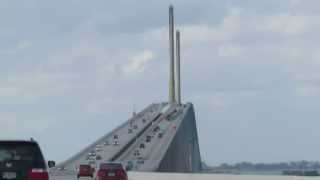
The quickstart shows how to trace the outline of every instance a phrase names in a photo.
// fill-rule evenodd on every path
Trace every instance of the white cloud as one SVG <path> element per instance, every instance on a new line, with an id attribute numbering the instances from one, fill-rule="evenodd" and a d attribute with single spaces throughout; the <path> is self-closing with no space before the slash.
<path id="1" fill-rule="evenodd" d="M 238 58 L 238 60 L 243 52 L 243 49 L 240 47 L 234 45 L 228 44 L 224 45 L 223 45 L 219 47 L 218 51 L 218 55 L 222 57 L 231 57 Z"/>
<path id="2" fill-rule="evenodd" d="M 43 116 L 38 112 L 30 113 L 18 113 L 0 112 L 1 119 L 0 123 L 1 131 L 0 137 L 1 139 L 8 138 L 26 138 L 26 135 L 39 134 L 45 133 L 45 132 L 50 126 L 53 122 L 52 120 L 47 117 Z"/>
<path id="3" fill-rule="evenodd" d="M 301 0 L 291 0 L 291 2 L 290 2 L 292 6 L 297 6 L 301 4 Z"/>
<path id="4" fill-rule="evenodd" d="M 16 46 L 12 48 L 6 49 L 0 49 L 0 55 L 15 55 L 23 50 L 24 50 L 31 47 L 32 46 L 32 42 L 30 41 L 24 40 L 20 40 L 22 41 L 17 42 Z"/>
<path id="5" fill-rule="evenodd" d="M 219 25 L 197 24 L 180 26 L 179 29 L 181 29 L 182 35 L 182 39 L 183 43 L 189 44 L 198 43 L 216 43 L 218 42 L 231 40 L 237 33 L 237 31 L 240 27 L 241 19 L 241 11 L 237 9 L 233 9 L 223 20 Z"/>
<path id="6" fill-rule="evenodd" d="M 233 8 L 228 11 L 228 15 L 217 25 L 199 23 L 201 24 L 187 24 L 178 26 L 175 28 L 180 30 L 182 35 L 182 41 L 183 45 L 188 45 L 197 43 L 214 43 L 231 40 L 238 33 L 237 31 L 241 28 L 240 23 L 245 19 L 242 19 L 242 9 L 238 8 Z M 158 44 L 163 44 L 167 45 L 168 39 L 168 27 L 164 26 L 159 28 L 153 29 L 141 35 L 141 36 L 145 42 L 158 42 Z"/>
<path id="7" fill-rule="evenodd" d="M 280 15 L 273 15 L 269 17 L 267 17 L 266 22 L 266 26 L 267 30 L 269 30 L 275 33 L 282 33 L 283 35 L 290 36 L 295 36 L 300 35 L 306 33 L 309 28 L 311 22 L 310 21 L 310 17 L 302 15 L 282 14 L 278 14 Z"/>
<path id="8" fill-rule="evenodd" d="M 129 63 L 125 66 L 123 68 L 123 72 L 128 75 L 132 74 L 134 75 L 140 73 L 144 71 L 148 63 L 149 62 L 155 58 L 155 54 L 152 51 L 148 50 L 144 50 L 144 51 L 129 59 Z"/>
<path id="9" fill-rule="evenodd" d="M 0 97 L 3 98 L 9 98 L 9 97 L 11 98 L 17 96 L 20 92 L 19 88 L 12 86 L 14 87 L 8 87 L 10 86 L 1 87 L 0 85 Z"/>
<path id="10" fill-rule="evenodd" d="M 319 96 L 320 94 L 320 86 L 312 84 L 305 84 L 307 85 L 302 85 L 298 87 L 297 87 L 296 91 L 298 96 L 308 97 L 313 96 Z"/>
<path id="11" fill-rule="evenodd" d="M 209 94 L 205 95 L 202 95 L 194 97 L 194 101 L 199 102 L 201 102 L 202 105 L 205 105 L 209 107 L 212 111 L 217 112 L 221 112 L 226 111 L 232 106 L 234 102 L 231 102 L 230 99 L 228 99 L 221 95 L 217 94 Z"/>
<path id="12" fill-rule="evenodd" d="M 23 40 L 24 41 L 20 41 L 17 45 L 17 49 L 23 50 L 24 49 L 28 48 L 32 46 L 32 42 L 31 41 Z"/>
<path id="13" fill-rule="evenodd" d="M 65 93 L 71 91 L 71 86 L 70 88 L 69 83 L 77 77 L 71 74 L 54 73 L 32 71 L 25 74 L 18 74 L 9 76 L 6 78 L 0 79 L 0 90 L 1 104 L 17 104 L 15 105 L 22 104 L 35 104 L 42 100 L 42 98 L 46 98 L 60 95 Z"/>

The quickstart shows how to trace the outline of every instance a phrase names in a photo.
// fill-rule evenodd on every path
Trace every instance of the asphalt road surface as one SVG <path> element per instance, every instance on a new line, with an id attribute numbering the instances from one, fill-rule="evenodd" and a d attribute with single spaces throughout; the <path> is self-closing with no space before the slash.
<path id="1" fill-rule="evenodd" d="M 129 180 L 183 180 L 320 180 L 320 177 L 305 177 L 283 176 L 267 176 L 247 175 L 229 175 L 207 174 L 179 174 L 169 173 L 171 174 L 163 173 L 143 173 L 131 172 L 127 175 L 129 176 Z M 49 180 L 77 180 L 76 176 L 54 176 Z M 90 178 L 80 178 L 80 180 L 93 180 Z"/>

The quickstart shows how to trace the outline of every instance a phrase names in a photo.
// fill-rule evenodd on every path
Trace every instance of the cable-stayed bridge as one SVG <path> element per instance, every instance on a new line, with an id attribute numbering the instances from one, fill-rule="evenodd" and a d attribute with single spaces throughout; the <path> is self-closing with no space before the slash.
<path id="1" fill-rule="evenodd" d="M 182 104 L 181 99 L 180 76 L 180 32 L 176 31 L 176 42 L 175 39 L 173 6 L 169 7 L 169 43 L 170 49 L 169 100 L 163 103 L 151 104 L 139 113 L 134 113 L 132 117 L 124 123 L 65 161 L 50 170 L 51 175 L 59 175 L 63 176 L 75 174 L 80 164 L 89 164 L 94 167 L 98 167 L 100 163 L 107 162 L 120 162 L 129 170 L 135 171 L 152 172 L 199 172 L 201 169 L 201 160 L 198 136 L 195 117 L 194 108 L 191 103 Z"/>
<path id="2" fill-rule="evenodd" d="M 80 152 L 51 170 L 53 171 L 70 172 L 75 172 L 77 167 L 81 164 L 89 164 L 96 166 L 103 162 L 122 162 L 128 169 L 136 171 L 163 172 L 198 172 L 201 168 L 201 161 L 193 105 L 189 103 L 181 105 L 164 103 L 152 104 L 139 113 L 135 114 L 134 116 L 124 123 Z"/>

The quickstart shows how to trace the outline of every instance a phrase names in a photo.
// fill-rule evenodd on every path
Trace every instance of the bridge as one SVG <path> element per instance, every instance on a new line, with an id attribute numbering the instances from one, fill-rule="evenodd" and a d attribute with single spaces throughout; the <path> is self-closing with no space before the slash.
<path id="1" fill-rule="evenodd" d="M 152 172 L 181 172 L 188 173 L 199 172 L 201 169 L 201 160 L 198 136 L 195 117 L 194 108 L 192 103 L 181 103 L 180 73 L 180 32 L 176 31 L 176 40 L 175 42 L 173 6 L 169 7 L 169 41 L 170 51 L 169 98 L 168 102 L 158 103 L 151 104 L 139 113 L 134 113 L 132 117 L 110 132 L 65 161 L 50 170 L 51 175 L 56 176 L 61 176 L 74 175 L 80 164 L 89 164 L 94 167 L 98 167 L 101 162 L 120 162 L 129 170 L 135 171 Z"/>
<path id="2" fill-rule="evenodd" d="M 128 169 L 136 171 L 159 172 L 198 172 L 201 168 L 201 162 L 197 132 L 193 105 L 190 103 L 180 105 L 167 103 L 161 103 L 157 104 L 152 104 L 139 113 L 136 114 L 127 121 L 118 127 L 72 157 L 57 166 L 54 170 L 59 170 L 55 173 L 64 172 L 74 173 L 80 164 L 90 164 L 95 167 L 104 162 L 120 162 L 125 165 Z"/>
<path id="3" fill-rule="evenodd" d="M 168 102 L 154 103 L 150 105 L 138 113 L 134 113 L 133 116 L 113 130 L 97 140 L 65 161 L 50 169 L 51 180 L 75 180 L 77 171 L 80 164 L 89 164 L 97 169 L 100 163 L 107 162 L 117 162 L 121 163 L 129 170 L 128 175 L 130 180 L 139 180 L 150 179 L 157 180 L 164 179 L 191 180 L 195 179 L 200 180 L 218 179 L 225 180 L 265 180 L 269 179 L 280 180 L 294 180 L 312 179 L 308 177 L 276 176 L 238 175 L 207 174 L 201 173 L 201 159 L 194 107 L 192 103 L 181 103 L 180 73 L 180 34 L 178 30 L 176 33 L 176 45 L 174 39 L 174 26 L 173 7 L 171 6 L 169 10 L 169 41 L 170 51 L 169 98 Z"/>

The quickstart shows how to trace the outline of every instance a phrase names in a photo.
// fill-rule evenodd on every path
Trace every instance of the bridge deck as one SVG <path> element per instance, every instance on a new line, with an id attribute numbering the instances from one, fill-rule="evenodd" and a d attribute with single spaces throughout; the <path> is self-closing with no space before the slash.
<path id="1" fill-rule="evenodd" d="M 102 137 L 74 156 L 59 165 L 55 168 L 51 169 L 51 174 L 75 174 L 80 164 L 90 164 L 97 168 L 100 163 L 113 161 L 114 162 L 120 162 L 127 167 L 135 171 L 157 171 L 169 148 L 172 144 L 181 125 L 186 116 L 190 114 L 190 108 L 192 108 L 192 113 L 194 112 L 191 104 L 182 105 L 163 103 L 150 105 L 141 112 L 137 114 L 111 132 Z M 184 156 L 188 156 L 188 153 L 184 152 Z M 184 162 L 186 157 L 182 157 Z M 181 142 L 181 136 L 178 142 Z M 181 163 L 175 167 L 181 166 Z M 179 143 L 175 142 L 176 146 Z M 166 160 L 167 164 L 170 161 Z M 182 139 L 186 139 L 183 136 Z"/>

